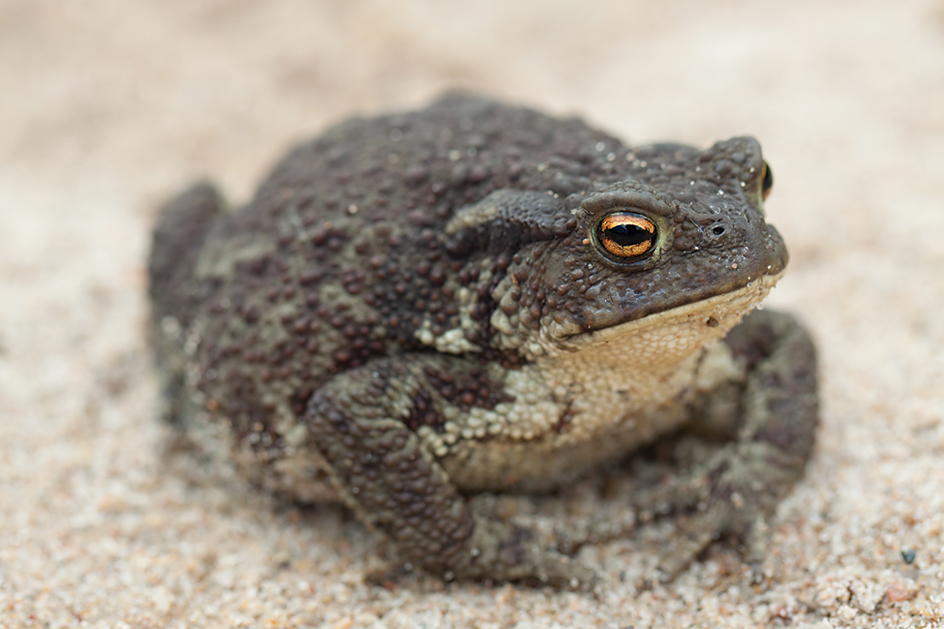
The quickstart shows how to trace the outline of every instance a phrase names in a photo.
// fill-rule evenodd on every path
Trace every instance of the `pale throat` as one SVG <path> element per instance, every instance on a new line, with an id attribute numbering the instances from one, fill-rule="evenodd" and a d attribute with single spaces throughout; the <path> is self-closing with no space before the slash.
<path id="1" fill-rule="evenodd" d="M 541 360 L 547 373 L 556 383 L 579 393 L 578 398 L 595 400 L 597 404 L 618 403 L 626 410 L 645 411 L 668 403 L 693 383 L 703 351 L 722 338 L 751 310 L 762 301 L 779 277 L 763 277 L 737 290 L 578 337 L 560 345 Z"/>

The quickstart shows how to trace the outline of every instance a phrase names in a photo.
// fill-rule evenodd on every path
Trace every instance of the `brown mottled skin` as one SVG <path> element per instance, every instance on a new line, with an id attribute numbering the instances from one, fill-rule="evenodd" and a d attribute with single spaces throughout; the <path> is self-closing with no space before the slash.
<path id="1" fill-rule="evenodd" d="M 450 96 L 420 112 L 348 120 L 290 151 L 246 206 L 229 211 L 211 185 L 199 184 L 168 203 L 156 228 L 150 266 L 155 346 L 164 381 L 167 416 L 210 450 L 229 456 L 251 481 L 302 500 L 341 499 L 391 546 L 402 561 L 450 578 L 518 580 L 580 588 L 594 583 L 594 573 L 570 557 L 582 544 L 625 533 L 628 527 L 591 520 L 543 543 L 526 525 L 497 518 L 471 493 L 550 489 L 690 423 L 729 426 L 731 442 L 676 480 L 638 496 L 626 510 L 694 510 L 660 567 L 670 578 L 722 532 L 742 535 L 751 563 L 763 558 L 764 523 L 801 473 L 812 447 L 817 411 L 814 347 L 807 335 L 790 316 L 763 310 L 741 320 L 764 296 L 785 268 L 787 252 L 777 231 L 763 220 L 762 200 L 772 183 L 756 140 L 736 137 L 704 150 L 670 143 L 632 149 L 581 122 L 464 96 Z M 625 219 L 644 226 L 629 243 L 609 226 Z"/>

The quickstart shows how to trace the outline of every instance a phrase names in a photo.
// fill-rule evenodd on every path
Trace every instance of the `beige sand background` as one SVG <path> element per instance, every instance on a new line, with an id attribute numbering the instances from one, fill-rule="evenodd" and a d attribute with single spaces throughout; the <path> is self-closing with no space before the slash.
<path id="1" fill-rule="evenodd" d="M 944 621 L 944 3 L 939 0 L 645 1 L 529 0 L 509 1 L 125 0 L 0 0 L 0 627 L 427 627 L 939 627 Z M 234 200 L 242 200 L 289 143 L 351 113 L 415 107 L 450 86 L 464 86 L 560 113 L 576 113 L 634 142 L 673 138 L 701 145 L 746 132 L 760 137 L 777 179 L 767 211 L 791 245 L 791 270 L 769 301 L 798 313 L 812 327 L 821 348 L 824 409 L 818 447 L 804 481 L 782 506 L 773 527 L 766 586 L 750 587 L 731 544 L 720 544 L 674 583 L 643 591 L 636 587 L 659 551 L 649 535 L 584 550 L 580 558 L 599 569 L 605 583 L 601 598 L 508 586 L 448 585 L 418 575 L 387 589 L 364 585 L 364 572 L 382 566 L 374 539 L 339 507 L 300 509 L 257 492 L 166 447 L 170 436 L 154 415 L 156 383 L 147 352 L 144 264 L 155 207 L 165 195 L 200 175 L 212 175 Z M 580 505 L 595 507 L 594 492 L 576 491 Z M 910 566 L 900 557 L 903 548 L 916 552 Z"/>

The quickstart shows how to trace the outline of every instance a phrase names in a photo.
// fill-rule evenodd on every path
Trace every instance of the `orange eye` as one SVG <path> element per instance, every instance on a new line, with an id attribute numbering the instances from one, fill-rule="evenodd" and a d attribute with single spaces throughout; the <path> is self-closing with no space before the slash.
<path id="1" fill-rule="evenodd" d="M 611 254 L 620 258 L 637 258 L 651 252 L 656 241 L 656 225 L 650 220 L 642 215 L 626 212 L 615 212 L 604 217 L 597 225 L 597 238 L 600 244 Z"/>
<path id="2" fill-rule="evenodd" d="M 765 201 L 768 197 L 773 185 L 773 178 L 772 171 L 765 160 L 763 163 L 762 196 Z"/>

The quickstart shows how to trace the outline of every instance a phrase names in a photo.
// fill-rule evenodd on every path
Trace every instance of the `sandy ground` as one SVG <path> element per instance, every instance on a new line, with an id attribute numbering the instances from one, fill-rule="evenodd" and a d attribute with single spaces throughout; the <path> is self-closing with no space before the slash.
<path id="1" fill-rule="evenodd" d="M 944 624 L 944 31 L 944 4 L 940 0 L 747 2 L 533 0 L 471 3 L 423 1 L 209 0 L 0 0 L 0 626 L 6 627 L 519 627 L 937 627 Z M 719 544 L 673 584 L 642 591 L 635 586 L 658 550 L 645 536 L 584 550 L 580 558 L 599 569 L 605 585 L 601 598 L 508 586 L 448 585 L 418 575 L 388 589 L 364 585 L 364 573 L 381 565 L 376 541 L 339 507 L 300 509 L 242 486 L 239 481 L 168 451 L 169 434 L 154 415 L 156 383 L 147 352 L 144 262 L 156 206 L 164 196 L 200 175 L 212 175 L 234 200 L 243 199 L 289 143 L 351 113 L 417 106 L 449 86 L 463 86 L 561 113 L 576 113 L 634 142 L 672 138 L 702 145 L 744 132 L 761 138 L 777 179 L 767 211 L 792 248 L 791 270 L 769 301 L 797 313 L 812 327 L 821 348 L 824 409 L 818 447 L 805 479 L 784 503 L 773 526 L 767 585 L 750 587 L 731 544 Z"/>

